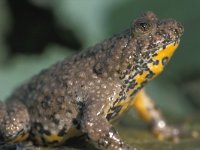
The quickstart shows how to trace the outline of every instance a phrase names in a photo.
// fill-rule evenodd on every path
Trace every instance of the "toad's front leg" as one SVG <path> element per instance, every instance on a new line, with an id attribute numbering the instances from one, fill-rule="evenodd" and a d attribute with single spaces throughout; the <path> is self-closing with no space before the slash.
<path id="1" fill-rule="evenodd" d="M 87 134 L 89 140 L 95 147 L 99 149 L 110 150 L 136 150 L 136 148 L 133 148 L 127 144 L 120 138 L 118 134 L 109 122 L 107 121 L 105 113 L 103 112 L 104 108 L 106 105 L 105 103 L 93 102 L 94 103 L 86 104 L 84 105 L 83 112 L 83 117 L 81 121 L 81 128 L 84 133 Z"/>
<path id="2" fill-rule="evenodd" d="M 16 147 L 17 150 L 28 150 L 26 149 L 33 150 L 38 150 L 38 148 L 32 145 L 31 146 L 26 144 L 29 134 L 30 127 L 30 123 L 29 120 L 30 120 L 27 108 L 26 107 L 24 104 L 17 100 L 12 100 L 14 101 L 4 102 L 0 102 L 0 149 L 7 149 L 3 147 L 7 147 L 9 148 L 14 147 Z"/>
<path id="3" fill-rule="evenodd" d="M 11 144 L 18 143 L 27 139 L 28 137 L 28 133 L 30 128 L 29 119 L 29 115 L 26 106 L 19 101 L 15 100 L 12 101 L 3 103 L 4 102 L 0 102 L 0 144 Z"/>

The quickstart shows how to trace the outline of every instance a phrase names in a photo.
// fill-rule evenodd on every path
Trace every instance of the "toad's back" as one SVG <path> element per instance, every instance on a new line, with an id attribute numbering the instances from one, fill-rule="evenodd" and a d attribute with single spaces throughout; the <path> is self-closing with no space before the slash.
<path id="1" fill-rule="evenodd" d="M 51 145 L 60 145 L 68 139 L 72 137 L 81 135 L 86 133 L 89 138 L 99 148 L 108 149 L 113 144 L 119 148 L 128 149 L 128 146 L 119 139 L 116 143 L 117 138 L 113 136 L 108 139 L 112 128 L 108 121 L 112 120 L 132 104 L 133 98 L 137 91 L 142 88 L 145 83 L 155 77 L 163 68 L 170 58 L 177 46 L 183 30 L 182 26 L 174 20 L 159 21 L 153 13 L 149 12 L 144 14 L 138 19 L 134 21 L 131 27 L 123 32 L 114 36 L 107 40 L 76 55 L 71 59 L 66 59 L 41 72 L 16 90 L 8 99 L 6 105 L 0 105 L 2 109 L 0 116 L 0 121 L 6 122 L 4 126 L 0 126 L 1 132 L 1 137 L 2 141 L 15 143 L 29 139 L 36 145 L 50 146 Z M 6 119 L 5 115 L 10 115 L 10 119 Z M 106 141 L 111 144 L 105 147 Z M 12 128 L 7 124 L 13 124 Z M 8 109 L 6 113 L 2 110 Z M 118 133 L 112 131 L 114 135 Z"/>
<path id="2" fill-rule="evenodd" d="M 18 100 L 23 102 L 28 109 L 28 112 L 31 117 L 30 121 L 31 125 L 32 136 L 37 137 L 35 142 L 40 145 L 52 143 L 54 144 L 59 143 L 73 136 L 78 133 L 73 133 L 70 131 L 80 127 L 81 116 L 83 104 L 87 97 L 91 97 L 94 96 L 98 98 L 98 101 L 102 101 L 108 107 L 104 111 L 105 115 L 107 113 L 109 108 L 113 105 L 109 100 L 117 97 L 120 90 L 121 82 L 117 77 L 118 76 L 115 71 L 117 63 L 113 62 L 108 58 L 115 57 L 110 55 L 111 49 L 125 47 L 128 39 L 126 32 L 115 36 L 94 47 L 90 48 L 84 52 L 77 55 L 69 60 L 65 60 L 54 65 L 51 68 L 44 70 L 39 74 L 35 76 L 27 83 L 26 83 L 16 90 L 8 100 L 9 101 Z M 104 61 L 109 61 L 109 70 L 114 70 L 108 73 L 106 70 L 108 66 L 101 66 Z M 103 61 L 99 62 L 99 60 Z"/>

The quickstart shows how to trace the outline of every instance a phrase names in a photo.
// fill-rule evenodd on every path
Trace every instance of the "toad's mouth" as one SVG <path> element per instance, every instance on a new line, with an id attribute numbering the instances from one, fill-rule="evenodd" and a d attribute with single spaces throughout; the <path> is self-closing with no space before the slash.
<path id="1" fill-rule="evenodd" d="M 176 42 L 172 42 L 168 44 L 167 45 L 162 47 L 158 50 L 156 52 L 152 58 L 151 59 L 150 63 L 147 64 L 147 66 L 149 69 L 154 75 L 154 77 L 163 71 L 164 68 L 171 58 L 177 48 L 179 44 L 179 40 L 174 41 Z"/>

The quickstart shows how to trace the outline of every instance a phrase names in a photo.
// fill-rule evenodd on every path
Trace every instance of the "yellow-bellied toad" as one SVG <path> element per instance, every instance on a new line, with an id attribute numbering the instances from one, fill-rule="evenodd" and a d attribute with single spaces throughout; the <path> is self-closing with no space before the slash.
<path id="1" fill-rule="evenodd" d="M 145 94 L 143 90 L 139 91 L 148 81 L 152 79 L 161 72 L 177 47 L 183 31 L 181 24 L 174 20 L 159 20 L 152 11 L 143 14 L 137 19 L 133 21 L 130 28 L 76 55 L 70 59 L 66 59 L 42 71 L 26 83 L 15 90 L 5 103 L 0 103 L 0 144 L 13 143 L 19 143 L 25 141 L 32 141 L 34 146 L 58 146 L 63 144 L 70 138 L 83 135 L 97 147 L 95 148 L 110 150 L 131 150 L 135 149 L 124 142 L 119 136 L 112 126 L 110 122 L 125 111 L 130 106 L 135 107 L 144 119 L 151 124 L 155 132 L 161 133 L 164 137 L 168 137 L 176 135 L 178 131 L 166 125 L 162 117 L 151 101 Z"/>

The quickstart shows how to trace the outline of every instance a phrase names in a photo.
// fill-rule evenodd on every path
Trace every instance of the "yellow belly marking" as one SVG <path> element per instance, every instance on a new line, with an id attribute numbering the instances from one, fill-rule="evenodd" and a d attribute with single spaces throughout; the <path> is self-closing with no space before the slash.
<path id="1" fill-rule="evenodd" d="M 18 135 L 15 139 L 8 143 L 16 143 L 24 141 L 28 138 L 29 134 L 25 133 L 27 134 L 22 134 Z"/>
<path id="2" fill-rule="evenodd" d="M 46 141 L 50 142 L 57 141 L 60 143 L 64 142 L 69 139 L 73 137 L 79 136 L 83 133 L 80 132 L 80 130 L 78 130 L 74 127 L 73 127 L 70 129 L 69 130 L 66 135 L 62 136 L 54 135 L 43 135 L 43 136 L 46 140 Z"/>
<path id="3" fill-rule="evenodd" d="M 173 44 L 169 44 L 168 47 L 167 45 L 165 49 L 160 49 L 157 53 L 157 55 L 152 58 L 155 62 L 156 60 L 160 62 L 156 65 L 155 65 L 152 63 L 147 64 L 148 68 L 155 74 L 154 77 L 156 76 L 163 71 L 164 67 L 164 65 L 162 63 L 163 58 L 168 57 L 168 62 L 169 60 L 172 56 L 174 52 L 178 46 L 180 44 L 176 43 L 171 43 Z"/>
<path id="4" fill-rule="evenodd" d="M 64 137 L 63 137 L 56 135 L 49 135 L 51 136 L 44 135 L 44 138 L 48 141 L 50 142 L 55 141 L 59 141 L 59 142 L 63 141 Z"/>
<path id="5" fill-rule="evenodd" d="M 136 87 L 135 85 L 134 90 L 141 86 L 141 85 L 146 79 L 146 75 L 147 77 L 148 73 L 149 72 L 145 71 L 141 74 L 139 74 L 134 77 L 135 83 L 136 81 Z M 132 90 L 128 91 L 131 92 L 128 94 L 132 93 Z"/>

